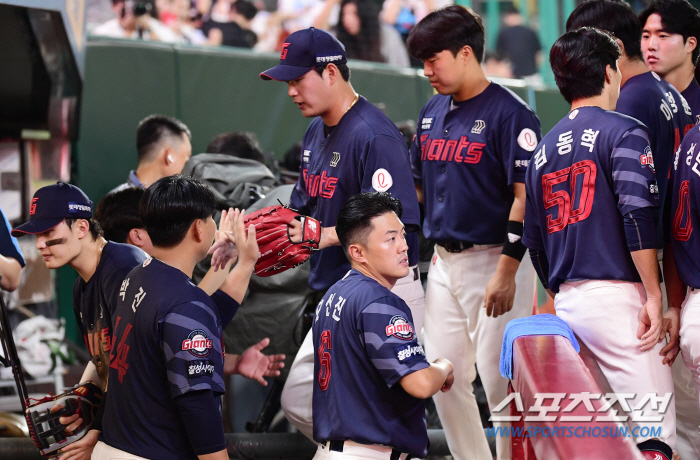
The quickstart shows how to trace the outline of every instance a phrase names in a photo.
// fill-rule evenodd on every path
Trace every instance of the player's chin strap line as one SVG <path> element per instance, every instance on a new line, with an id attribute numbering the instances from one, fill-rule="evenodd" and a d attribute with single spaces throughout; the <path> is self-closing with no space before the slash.
<path id="1" fill-rule="evenodd" d="M 507 228 L 507 233 L 502 252 L 503 255 L 509 256 L 519 261 L 521 261 L 527 249 L 522 242 L 523 230 L 523 223 L 515 221 L 508 221 Z"/>

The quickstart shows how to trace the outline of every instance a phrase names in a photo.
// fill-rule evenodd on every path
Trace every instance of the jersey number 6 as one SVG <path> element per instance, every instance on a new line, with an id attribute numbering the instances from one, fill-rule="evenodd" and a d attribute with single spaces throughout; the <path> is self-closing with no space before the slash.
<path id="1" fill-rule="evenodd" d="M 318 354 L 320 366 L 318 377 L 320 389 L 324 392 L 328 387 L 331 374 L 331 354 L 325 350 L 330 350 L 332 348 L 331 341 L 331 334 L 330 330 L 326 330 L 321 334 L 320 341 L 320 346 L 318 350 Z"/>
<path id="2" fill-rule="evenodd" d="M 549 234 L 562 230 L 568 225 L 584 220 L 590 215 L 595 194 L 596 164 L 590 160 L 582 160 L 569 167 L 542 176 L 543 198 L 545 210 L 557 206 L 555 219 L 552 214 L 547 216 L 547 230 Z M 554 185 L 569 182 L 569 188 L 570 192 L 564 189 L 553 191 Z M 579 176 L 584 176 L 578 189 Z M 576 192 L 580 190 L 580 195 L 576 201 Z"/>

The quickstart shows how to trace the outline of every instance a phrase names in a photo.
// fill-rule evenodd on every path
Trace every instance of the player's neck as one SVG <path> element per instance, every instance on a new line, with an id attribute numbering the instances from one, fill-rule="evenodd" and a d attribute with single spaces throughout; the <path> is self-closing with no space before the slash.
<path id="1" fill-rule="evenodd" d="M 72 260 L 69 265 L 76 270 L 83 280 L 87 282 L 91 279 L 95 272 L 101 258 L 102 251 L 107 242 L 102 236 L 93 241 L 90 236 L 86 236 L 84 239 L 89 241 L 81 241 L 81 245 L 82 247 L 79 255 Z"/>
<path id="2" fill-rule="evenodd" d="M 135 174 L 139 181 L 144 187 L 148 187 L 156 181 L 163 177 L 156 162 L 156 161 L 144 164 L 140 164 L 135 172 Z"/>
<path id="3" fill-rule="evenodd" d="M 663 78 L 680 92 L 685 91 L 691 83 L 694 78 L 694 68 L 691 61 L 687 60 L 684 64 L 672 70 L 663 76 Z"/>
<path id="4" fill-rule="evenodd" d="M 352 268 L 356 270 L 362 274 L 376 281 L 383 286 L 390 290 L 392 290 L 398 279 L 386 278 L 377 273 L 374 272 L 371 268 L 366 265 L 362 265 L 353 263 Z"/>
<path id="5" fill-rule="evenodd" d="M 621 83 L 621 87 L 630 79 L 634 77 L 645 73 L 649 71 L 645 64 L 642 60 L 637 58 L 633 59 L 626 58 L 619 61 L 619 65 L 621 73 L 622 78 Z"/>
<path id="6" fill-rule="evenodd" d="M 195 265 L 200 261 L 198 248 L 194 247 L 186 242 L 183 242 L 176 246 L 171 248 L 158 247 L 154 246 L 151 252 L 153 257 L 170 266 L 179 270 L 190 278 L 192 278 Z"/>
<path id="7" fill-rule="evenodd" d="M 345 114 L 357 101 L 359 97 L 349 82 L 338 82 L 341 86 L 335 98 L 335 99 L 326 113 L 322 114 L 321 117 L 325 125 L 331 127 L 337 125 Z"/>
<path id="8" fill-rule="evenodd" d="M 483 92 L 491 83 L 486 77 L 481 67 L 473 67 L 466 75 L 462 83 L 456 92 L 452 94 L 452 98 L 457 102 L 459 102 L 474 98 Z"/>
<path id="9" fill-rule="evenodd" d="M 598 107 L 605 110 L 611 111 L 615 109 L 615 104 L 612 103 L 608 90 L 604 90 L 602 94 L 600 95 L 589 98 L 579 99 L 572 102 L 571 109 L 572 111 L 579 108 L 586 107 Z"/>

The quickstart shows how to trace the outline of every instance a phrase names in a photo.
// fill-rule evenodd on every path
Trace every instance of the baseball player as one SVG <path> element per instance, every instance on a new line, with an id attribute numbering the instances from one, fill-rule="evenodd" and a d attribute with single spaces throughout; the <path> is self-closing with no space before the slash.
<path id="1" fill-rule="evenodd" d="M 195 265 L 206 256 L 217 228 L 211 216 L 216 209 L 213 191 L 195 178 L 172 176 L 157 181 L 147 189 L 141 202 L 142 218 L 153 244 L 152 257 L 131 271 L 121 285 L 117 307 L 113 315 L 114 326 L 113 345 L 110 354 L 109 384 L 102 432 L 91 458 L 98 460 L 121 458 L 147 458 L 192 459 L 204 456 L 208 459 L 227 459 L 219 396 L 224 393 L 222 329 L 233 317 L 245 293 L 258 253 L 254 226 L 246 233 L 243 228 L 244 213 L 234 215 L 235 239 L 239 260 L 219 292 L 210 296 L 192 283 L 191 276 Z"/>
<path id="2" fill-rule="evenodd" d="M 682 302 L 680 310 L 680 342 L 683 361 L 692 374 L 697 394 L 700 394 L 700 266 L 700 241 L 697 230 L 693 231 L 693 222 L 700 221 L 698 197 L 700 193 L 700 133 L 700 124 L 687 134 L 676 155 L 672 171 L 671 186 L 672 201 L 671 226 L 673 255 L 676 262 L 665 271 L 667 290 L 669 285 L 675 288 L 675 298 L 680 298 Z M 669 300 L 673 297 L 669 289 Z"/>
<path id="3" fill-rule="evenodd" d="M 449 390 L 454 378 L 452 364 L 442 357 L 429 364 L 417 339 L 410 310 L 404 301 L 391 291 L 396 282 L 410 272 L 404 226 L 400 220 L 402 213 L 401 203 L 386 193 L 363 193 L 351 198 L 339 213 L 336 223 L 337 235 L 353 269 L 331 287 L 317 306 L 313 324 L 314 362 L 313 408 L 314 438 L 320 444 L 315 459 L 400 459 L 426 456 L 428 448 L 424 399 L 438 392 Z"/>
<path id="4" fill-rule="evenodd" d="M 350 72 L 344 46 L 327 31 L 311 28 L 292 33 L 284 43 L 279 65 L 260 74 L 261 78 L 287 82 L 289 95 L 305 117 L 314 117 L 302 141 L 301 175 L 292 194 L 290 206 L 320 221 L 322 225 L 320 249 L 311 256 L 309 286 L 317 292 L 313 304 L 320 300 L 324 293 L 349 270 L 350 265 L 341 248 L 334 227 L 339 210 L 352 195 L 368 191 L 388 192 L 402 203 L 409 247 L 410 273 L 396 283 L 393 291 L 404 299 L 412 310 L 417 333 L 422 326 L 424 295 L 417 270 L 418 254 L 417 231 L 419 224 L 418 204 L 411 176 L 406 144 L 398 129 L 381 111 L 355 92 L 350 82 Z M 312 438 L 313 343 L 309 331 L 293 364 L 282 395 L 282 406 L 288 419 L 308 437 Z M 290 234 L 297 242 L 301 237 L 301 227 L 290 227 Z"/>
<path id="5" fill-rule="evenodd" d="M 700 123 L 700 88 L 694 74 L 695 69 L 700 53 L 700 15 L 697 9 L 685 0 L 657 0 L 650 5 L 638 16 L 643 27 L 641 42 L 641 46 L 645 62 L 648 67 L 674 86 L 689 103 L 696 123 Z"/>
<path id="6" fill-rule="evenodd" d="M 540 124 L 534 112 L 512 92 L 486 78 L 480 65 L 484 50 L 484 30 L 480 19 L 472 10 L 459 6 L 448 6 L 425 17 L 412 31 L 408 40 L 409 53 L 424 62 L 424 72 L 437 92 L 420 113 L 415 137 L 410 151 L 414 177 L 425 207 L 423 230 L 426 238 L 438 242 L 428 274 L 424 338 L 428 360 L 443 356 L 455 364 L 455 384 L 452 392 L 436 395 L 434 399 L 452 455 L 457 459 L 491 459 L 471 384 L 479 371 L 490 407 L 496 407 L 507 395 L 507 381 L 500 374 L 498 367 L 503 332 L 508 321 L 531 313 L 535 288 L 535 275 L 528 258 L 521 264 L 526 249 L 521 242 L 525 197 L 524 173 L 540 137 Z M 509 439 L 497 439 L 498 459 L 510 459 Z"/>
<path id="7" fill-rule="evenodd" d="M 665 333 L 659 280 L 653 208 L 658 206 L 658 189 L 647 127 L 637 120 L 612 111 L 618 99 L 621 76 L 618 66 L 620 48 L 611 36 L 597 29 L 585 27 L 567 33 L 556 41 L 550 52 L 550 61 L 560 92 L 571 105 L 571 112 L 541 140 L 527 172 L 527 203 L 523 241 L 529 250 L 542 284 L 555 294 L 554 303 L 557 315 L 566 321 L 592 354 L 615 393 L 635 394 L 628 404 L 636 409 L 641 400 L 650 394 L 662 398 L 673 393 L 671 369 L 664 365 L 660 356 Z M 670 398 L 666 412 L 655 405 L 645 405 L 636 415 L 662 417 L 662 422 L 643 422 L 636 416 L 628 419 L 629 429 L 644 426 L 661 428 L 660 441 L 643 438 L 644 431 L 637 432 L 636 443 L 670 459 L 675 442 L 675 408 Z"/>
<path id="8" fill-rule="evenodd" d="M 567 30 L 574 30 L 584 26 L 595 27 L 612 33 L 617 39 L 622 51 L 619 66 L 622 78 L 620 94 L 615 111 L 636 118 L 649 128 L 650 144 L 657 176 L 660 207 L 656 208 L 655 219 L 657 223 L 657 245 L 659 262 L 663 264 L 664 237 L 668 238 L 663 229 L 665 208 L 671 204 L 666 201 L 669 174 L 675 153 L 685 133 L 693 127 L 694 123 L 690 106 L 676 88 L 646 67 L 640 46 L 641 26 L 637 17 L 628 3 L 615 0 L 595 0 L 580 4 L 567 20 Z M 667 358 L 664 362 L 673 365 L 678 437 L 677 448 L 681 458 L 697 458 L 700 453 L 700 434 L 697 427 L 700 423 L 700 414 L 693 403 L 697 397 L 691 382 L 690 373 L 680 361 L 676 363 Z M 676 318 L 675 323 L 677 328 L 677 310 L 669 310 L 665 315 Z M 680 404 L 680 400 L 686 400 L 686 404 Z"/>

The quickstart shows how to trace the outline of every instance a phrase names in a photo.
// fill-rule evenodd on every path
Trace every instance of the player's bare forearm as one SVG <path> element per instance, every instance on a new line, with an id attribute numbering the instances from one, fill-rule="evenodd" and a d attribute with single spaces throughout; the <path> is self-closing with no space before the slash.
<path id="1" fill-rule="evenodd" d="M 322 249 L 333 246 L 339 246 L 340 244 L 336 231 L 335 226 L 333 227 L 322 227 L 321 233 L 321 237 L 319 245 L 319 249 Z"/>
<path id="2" fill-rule="evenodd" d="M 423 399 L 429 398 L 441 390 L 448 391 L 452 385 L 454 379 L 452 362 L 444 358 L 438 358 L 428 367 L 404 376 L 399 382 L 405 391 L 416 398 Z"/>
<path id="3" fill-rule="evenodd" d="M 513 184 L 514 199 L 509 215 L 509 221 L 523 222 L 525 213 L 526 203 L 526 187 L 524 183 L 517 182 Z"/>
<path id="4" fill-rule="evenodd" d="M 423 202 L 423 192 L 422 185 L 416 183 L 415 186 L 418 202 L 422 204 Z"/>
<path id="5" fill-rule="evenodd" d="M 651 349 L 660 341 L 664 338 L 666 332 L 664 328 L 666 323 L 663 318 L 662 311 L 662 297 L 659 280 L 657 254 L 657 250 L 655 249 L 645 249 L 631 252 L 632 258 L 643 283 L 646 292 L 647 298 L 645 303 L 639 314 L 639 323 L 637 336 L 640 340 L 640 351 L 647 351 Z"/>
<path id="6" fill-rule="evenodd" d="M 226 449 L 222 450 L 214 453 L 202 455 L 198 455 L 198 459 L 201 460 L 229 460 L 229 456 Z"/>
<path id="7" fill-rule="evenodd" d="M 675 262 L 675 259 L 671 244 L 666 244 L 664 249 L 663 272 L 669 308 L 676 308 L 680 309 L 682 303 L 685 297 L 686 291 L 686 287 L 683 282 L 679 278 Z"/>
<path id="8" fill-rule="evenodd" d="M 632 258 L 636 268 L 640 276 L 648 298 L 657 299 L 660 305 L 662 297 L 659 280 L 657 250 L 655 249 L 644 249 L 631 252 Z"/>
<path id="9" fill-rule="evenodd" d="M 230 272 L 231 265 L 233 264 L 234 259 L 231 259 L 223 270 L 217 270 L 213 267 L 210 268 L 198 285 L 204 291 L 209 295 L 211 295 L 222 286 Z"/>
<path id="10" fill-rule="evenodd" d="M 255 260 L 241 258 L 234 268 L 230 272 L 221 286 L 220 289 L 227 294 L 233 299 L 240 304 L 242 302 L 249 285 L 250 278 L 254 270 Z"/>
<path id="11" fill-rule="evenodd" d="M 13 258 L 0 255 L 0 274 L 2 277 L 0 280 L 0 287 L 7 291 L 13 291 L 17 289 L 20 281 L 22 268 L 19 262 Z"/>

